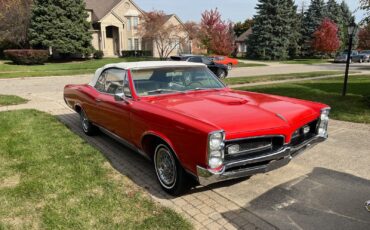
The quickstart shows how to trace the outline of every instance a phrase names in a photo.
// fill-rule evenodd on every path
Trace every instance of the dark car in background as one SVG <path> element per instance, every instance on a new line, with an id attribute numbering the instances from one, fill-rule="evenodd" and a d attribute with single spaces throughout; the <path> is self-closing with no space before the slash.
<path id="1" fill-rule="evenodd" d="M 355 63 L 361 63 L 368 62 L 370 61 L 369 56 L 370 58 L 370 54 L 366 54 L 360 53 L 360 54 L 353 56 L 352 57 L 352 62 Z"/>
<path id="2" fill-rule="evenodd" d="M 347 61 L 347 59 L 348 51 L 345 51 L 338 53 L 334 60 L 334 63 L 346 63 Z M 352 50 L 351 55 L 350 62 L 351 64 L 353 60 L 351 59 L 355 56 L 359 55 L 358 51 L 354 50 Z"/>
<path id="3" fill-rule="evenodd" d="M 222 79 L 227 77 L 228 75 L 228 67 L 225 65 L 217 63 L 213 61 L 207 57 L 199 55 L 180 55 L 176 56 L 171 56 L 169 59 L 173 61 L 186 61 L 196 63 L 202 63 L 206 65 L 218 78 Z"/>

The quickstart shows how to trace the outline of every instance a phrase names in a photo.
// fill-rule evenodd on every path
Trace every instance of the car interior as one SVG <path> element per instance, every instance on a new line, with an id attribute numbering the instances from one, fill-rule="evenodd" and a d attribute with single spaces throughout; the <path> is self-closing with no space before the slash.
<path id="1" fill-rule="evenodd" d="M 145 70 L 133 71 L 133 79 L 135 87 L 136 93 L 141 96 L 158 94 L 171 92 L 174 91 L 184 91 L 193 89 L 206 87 L 207 88 L 220 88 L 220 83 L 214 79 L 207 76 L 207 72 L 203 69 L 196 69 L 193 68 L 189 69 L 167 69 Z"/>

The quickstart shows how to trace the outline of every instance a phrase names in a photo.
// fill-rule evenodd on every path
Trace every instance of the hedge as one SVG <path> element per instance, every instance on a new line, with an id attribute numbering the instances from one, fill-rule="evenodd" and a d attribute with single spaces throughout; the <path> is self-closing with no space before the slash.
<path id="1" fill-rule="evenodd" d="M 10 50 L 4 50 L 4 55 L 14 63 L 18 65 L 28 65 L 43 64 L 48 60 L 49 56 L 49 52 L 46 50 L 23 49 L 22 49 L 14 49 Z"/>
<path id="2" fill-rule="evenodd" d="M 122 57 L 150 57 L 152 56 L 152 52 L 151 51 L 141 50 L 126 50 L 122 51 Z"/>
<path id="3" fill-rule="evenodd" d="M 105 56 L 104 55 L 103 51 L 99 50 L 96 50 L 93 55 L 93 58 L 96 59 L 101 59 Z"/>

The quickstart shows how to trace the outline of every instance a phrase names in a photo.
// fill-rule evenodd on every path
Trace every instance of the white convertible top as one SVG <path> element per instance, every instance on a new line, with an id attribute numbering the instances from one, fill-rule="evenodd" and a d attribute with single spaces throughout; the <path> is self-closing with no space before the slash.
<path id="1" fill-rule="evenodd" d="M 205 66 L 205 64 L 201 63 L 195 63 L 183 61 L 144 61 L 140 62 L 125 62 L 110 64 L 108 64 L 101 68 L 97 69 L 92 80 L 88 85 L 95 86 L 98 79 L 101 74 L 105 69 L 112 68 L 118 68 L 127 70 L 132 69 L 143 69 L 150 68 L 171 67 L 190 67 Z"/>

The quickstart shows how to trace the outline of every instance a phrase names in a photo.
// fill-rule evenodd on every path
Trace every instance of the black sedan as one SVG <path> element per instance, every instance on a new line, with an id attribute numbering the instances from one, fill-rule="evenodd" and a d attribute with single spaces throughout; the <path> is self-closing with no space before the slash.
<path id="1" fill-rule="evenodd" d="M 177 61 L 185 61 L 198 63 L 202 63 L 206 65 L 218 78 L 222 79 L 227 77 L 228 75 L 228 67 L 225 65 L 216 63 L 210 59 L 204 56 L 196 55 L 180 55 L 178 56 L 172 56 L 171 55 L 170 60 Z"/>

